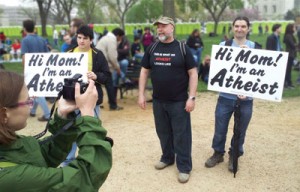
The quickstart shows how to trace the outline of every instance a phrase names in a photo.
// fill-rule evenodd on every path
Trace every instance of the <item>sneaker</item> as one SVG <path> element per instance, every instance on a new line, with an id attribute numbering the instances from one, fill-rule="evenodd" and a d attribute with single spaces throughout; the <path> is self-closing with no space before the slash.
<path id="1" fill-rule="evenodd" d="M 185 183 L 188 182 L 190 175 L 187 173 L 179 173 L 178 177 L 178 181 L 181 183 Z"/>
<path id="2" fill-rule="evenodd" d="M 167 164 L 161 161 L 159 161 L 157 164 L 156 163 L 154 167 L 156 168 L 154 169 L 161 170 L 165 168 L 171 164 Z"/>
<path id="3" fill-rule="evenodd" d="M 217 152 L 213 152 L 215 153 L 205 162 L 205 167 L 209 168 L 213 167 L 219 163 L 223 162 L 224 161 L 223 154 Z"/>
<path id="4" fill-rule="evenodd" d="M 231 154 L 229 157 L 228 166 L 228 170 L 231 172 L 233 172 L 233 158 Z"/>
<path id="5" fill-rule="evenodd" d="M 115 108 L 110 108 L 110 111 L 116 111 L 123 110 L 123 107 L 118 106 Z"/>
<path id="6" fill-rule="evenodd" d="M 44 122 L 42 121 L 49 121 L 50 119 L 51 118 L 46 118 L 43 116 L 41 117 L 40 118 L 39 116 L 38 121 Z"/>
<path id="7" fill-rule="evenodd" d="M 37 114 L 30 113 L 30 117 L 35 117 L 36 115 Z"/>

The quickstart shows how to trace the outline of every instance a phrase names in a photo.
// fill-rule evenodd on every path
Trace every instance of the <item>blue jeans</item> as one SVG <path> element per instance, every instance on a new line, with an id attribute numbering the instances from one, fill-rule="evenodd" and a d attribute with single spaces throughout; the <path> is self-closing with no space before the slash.
<path id="1" fill-rule="evenodd" d="M 77 145 L 75 141 L 74 143 L 73 141 L 71 150 L 66 158 L 66 160 L 62 163 L 62 167 L 65 166 L 67 166 L 70 162 L 74 160 L 76 155 Z M 94 116 L 97 118 L 101 117 L 100 116 L 100 105 L 96 105 L 94 109 Z M 76 117 L 80 117 L 81 115 L 79 110 L 76 110 L 75 113 L 79 115 Z"/>
<path id="2" fill-rule="evenodd" d="M 138 60 L 142 60 L 142 59 L 144 55 L 144 53 L 136 53 L 134 56 L 134 58 Z"/>
<path id="3" fill-rule="evenodd" d="M 153 99 L 153 110 L 156 129 L 157 134 L 159 138 L 162 151 L 162 155 L 160 161 L 169 164 L 173 164 L 175 159 L 175 153 L 176 155 L 176 162 L 178 170 L 183 173 L 188 173 L 192 170 L 192 166 L 191 149 L 192 143 L 191 124 L 190 113 L 186 112 L 184 108 L 185 108 L 186 101 L 172 102 L 163 102 Z"/>
<path id="4" fill-rule="evenodd" d="M 219 96 L 215 112 L 215 131 L 213 139 L 212 147 L 215 151 L 223 154 L 225 153 L 225 149 L 226 137 L 228 130 L 228 125 L 231 117 L 234 111 L 236 100 L 228 99 L 224 97 Z M 240 157 L 244 153 L 243 146 L 245 140 L 246 132 L 248 126 L 252 116 L 253 100 L 243 100 L 240 104 L 241 114 L 240 121 L 240 125 L 239 130 L 240 128 L 239 149 L 239 153 Z M 232 136 L 231 142 L 231 146 L 229 150 L 229 154 L 231 150 L 232 152 L 233 146 L 233 138 Z"/>
<path id="5" fill-rule="evenodd" d="M 38 105 L 40 105 L 42 109 L 43 113 L 43 116 L 46 118 L 50 118 L 50 111 L 48 107 L 47 102 L 45 98 L 46 97 L 37 97 L 35 98 L 34 99 L 34 103 L 32 108 L 31 109 L 30 113 L 32 114 L 36 114 L 36 112 Z"/>
<path id="6" fill-rule="evenodd" d="M 124 59 L 119 61 L 118 62 L 120 66 L 121 73 L 119 76 L 116 71 L 113 71 L 113 86 L 116 87 L 119 85 L 119 78 L 121 77 L 122 82 L 125 82 L 126 78 L 127 69 L 129 64 L 129 63 L 128 59 Z"/>
<path id="7" fill-rule="evenodd" d="M 204 48 L 200 48 L 194 49 L 195 48 L 190 48 L 191 51 L 193 56 L 194 56 L 194 58 L 197 64 L 198 70 L 199 72 L 199 66 L 201 62 L 202 49 Z"/>

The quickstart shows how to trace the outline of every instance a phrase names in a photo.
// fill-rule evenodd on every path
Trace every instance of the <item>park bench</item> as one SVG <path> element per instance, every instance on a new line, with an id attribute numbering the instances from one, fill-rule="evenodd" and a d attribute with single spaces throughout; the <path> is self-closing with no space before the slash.
<path id="1" fill-rule="evenodd" d="M 141 66 L 139 62 L 135 60 L 130 60 L 127 70 L 126 75 L 126 81 L 120 84 L 120 86 L 118 87 L 120 91 L 120 98 L 123 99 L 124 94 L 131 90 L 138 89 L 139 78 L 140 74 Z M 146 89 L 148 90 L 152 90 L 152 86 L 147 86 Z"/>

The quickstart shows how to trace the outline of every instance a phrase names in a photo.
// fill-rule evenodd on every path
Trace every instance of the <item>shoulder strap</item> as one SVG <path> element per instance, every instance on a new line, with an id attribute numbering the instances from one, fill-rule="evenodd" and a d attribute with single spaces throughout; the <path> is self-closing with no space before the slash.
<path id="1" fill-rule="evenodd" d="M 183 58 L 185 58 L 186 52 L 185 45 L 186 44 L 182 42 L 177 40 L 179 42 L 180 48 L 181 53 Z"/>
<path id="2" fill-rule="evenodd" d="M 18 164 L 10 162 L 0 162 L 0 168 L 10 167 L 18 165 Z"/>
<path id="3" fill-rule="evenodd" d="M 233 41 L 234 40 L 230 39 L 225 42 L 225 46 L 231 46 Z"/>
<path id="4" fill-rule="evenodd" d="M 254 42 L 255 44 L 254 48 L 257 49 L 262 49 L 262 45 L 257 42 Z"/>
<path id="5" fill-rule="evenodd" d="M 157 45 L 158 45 L 159 41 L 157 41 L 153 43 L 150 48 L 149 53 L 150 54 L 152 54 Z"/>

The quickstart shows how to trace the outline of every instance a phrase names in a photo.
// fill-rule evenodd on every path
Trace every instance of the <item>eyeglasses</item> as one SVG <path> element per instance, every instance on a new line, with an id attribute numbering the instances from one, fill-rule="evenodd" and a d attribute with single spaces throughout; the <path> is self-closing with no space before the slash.
<path id="1" fill-rule="evenodd" d="M 28 99 L 28 100 L 23 102 L 19 102 L 15 104 L 10 106 L 10 108 L 14 108 L 22 106 L 26 106 L 27 105 L 31 107 L 32 107 L 34 102 L 33 99 Z"/>

